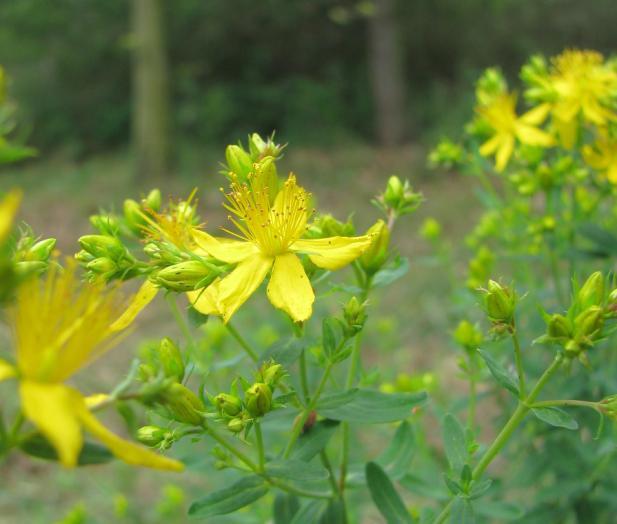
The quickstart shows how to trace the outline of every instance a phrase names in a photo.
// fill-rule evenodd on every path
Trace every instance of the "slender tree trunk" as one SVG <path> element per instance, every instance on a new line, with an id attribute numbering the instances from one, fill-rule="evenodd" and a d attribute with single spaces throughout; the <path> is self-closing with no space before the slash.
<path id="1" fill-rule="evenodd" d="M 169 142 L 168 73 L 163 25 L 162 4 L 161 0 L 133 0 L 132 20 L 134 36 L 133 69 L 133 114 L 132 127 L 134 148 L 136 156 L 136 172 L 140 179 L 163 176 L 167 173 L 170 153 Z"/>
<path id="2" fill-rule="evenodd" d="M 375 116 L 377 139 L 381 145 L 390 146 L 399 144 L 405 139 L 406 119 L 405 85 L 402 60 L 397 23 L 395 12 L 395 0 L 375 0 L 375 12 L 369 22 L 369 62 L 375 106 Z"/>

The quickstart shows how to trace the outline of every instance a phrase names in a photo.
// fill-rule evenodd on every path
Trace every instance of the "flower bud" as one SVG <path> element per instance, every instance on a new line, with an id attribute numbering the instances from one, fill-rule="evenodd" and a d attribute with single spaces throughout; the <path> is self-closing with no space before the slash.
<path id="1" fill-rule="evenodd" d="M 143 201 L 145 208 L 155 211 L 159 211 L 161 207 L 161 203 L 162 199 L 160 190 L 156 188 L 151 190 Z"/>
<path id="2" fill-rule="evenodd" d="M 30 260 L 47 261 L 51 255 L 52 252 L 56 244 L 56 238 L 49 238 L 40 241 L 36 243 L 29 249 L 28 258 Z"/>
<path id="3" fill-rule="evenodd" d="M 208 266 L 196 260 L 188 260 L 164 268 L 157 272 L 155 276 L 155 281 L 161 286 L 174 291 L 190 291 L 195 289 L 198 284 L 205 286 L 213 280 L 216 276 Z"/>
<path id="4" fill-rule="evenodd" d="M 237 145 L 230 145 L 226 148 L 226 152 L 225 154 L 227 163 L 229 170 L 235 174 L 239 179 L 242 182 L 246 180 L 248 175 L 252 168 L 252 161 L 250 156 L 243 148 Z"/>
<path id="5" fill-rule="evenodd" d="M 93 255 L 88 252 L 84 250 L 80 250 L 79 252 L 74 255 L 75 259 L 80 262 L 86 264 L 96 258 Z"/>
<path id="6" fill-rule="evenodd" d="M 617 395 L 612 395 L 602 400 L 600 404 L 600 408 L 604 414 L 605 414 L 613 420 L 617 422 Z"/>
<path id="7" fill-rule="evenodd" d="M 108 236 L 113 236 L 117 234 L 120 228 L 120 225 L 117 218 L 113 216 L 109 215 L 92 215 L 89 219 L 91 224 L 100 234 Z"/>
<path id="8" fill-rule="evenodd" d="M 315 218 L 313 222 L 309 227 L 309 235 L 313 238 L 323 238 L 335 236 L 351 236 L 355 235 L 355 228 L 350 218 L 343 223 L 330 214 L 320 214 Z"/>
<path id="9" fill-rule="evenodd" d="M 477 326 L 466 320 L 462 320 L 458 325 L 453 334 L 454 339 L 459 345 L 468 350 L 475 350 L 483 343 L 483 335 Z"/>
<path id="10" fill-rule="evenodd" d="M 422 237 L 428 240 L 437 240 L 441 235 L 442 230 L 441 225 L 438 221 L 433 218 L 427 218 L 424 222 L 420 229 L 420 233 Z"/>
<path id="11" fill-rule="evenodd" d="M 272 406 L 272 392 L 269 386 L 263 383 L 255 383 L 245 392 L 245 402 L 247 410 L 252 417 L 259 417 L 264 415 L 270 411 Z"/>
<path id="12" fill-rule="evenodd" d="M 185 368 L 181 353 L 179 349 L 170 338 L 166 337 L 161 340 L 159 347 L 159 359 L 163 371 L 166 377 L 173 378 L 179 382 L 181 382 L 184 376 Z"/>
<path id="13" fill-rule="evenodd" d="M 243 430 L 245 426 L 245 421 L 241 418 L 237 417 L 230 420 L 227 425 L 228 430 L 232 432 L 233 433 L 239 433 Z"/>
<path id="14" fill-rule="evenodd" d="M 353 295 L 345 305 L 343 309 L 343 316 L 346 323 L 347 335 L 352 336 L 362 330 L 367 318 L 366 309 L 366 303 L 362 303 Z"/>
<path id="15" fill-rule="evenodd" d="M 151 425 L 141 427 L 137 430 L 136 437 L 138 441 L 145 445 L 150 447 L 154 447 L 159 446 L 162 442 L 166 440 L 170 432 L 166 429 L 157 426 Z"/>
<path id="16" fill-rule="evenodd" d="M 22 261 L 14 264 L 14 272 L 17 277 L 23 278 L 38 274 L 40 274 L 46 270 L 48 266 L 48 263 L 43 261 Z"/>
<path id="17" fill-rule="evenodd" d="M 282 376 L 283 377 L 285 375 L 285 371 L 282 365 L 272 361 L 264 364 L 263 365 L 260 370 L 260 376 L 263 382 L 272 388 L 276 387 L 276 385 Z"/>
<path id="18" fill-rule="evenodd" d="M 141 235 L 146 222 L 143 216 L 143 211 L 139 203 L 132 199 L 125 199 L 123 206 L 124 215 L 127 224 L 130 230 L 137 235 Z"/>
<path id="19" fill-rule="evenodd" d="M 495 322 L 503 322 L 509 324 L 512 322 L 516 303 L 516 297 L 514 292 L 510 288 L 503 286 L 495 281 L 490 280 L 488 284 L 488 288 L 485 293 L 485 308 L 490 319 Z"/>
<path id="20" fill-rule="evenodd" d="M 547 333 L 549 337 L 561 339 L 565 339 L 570 338 L 572 334 L 572 330 L 569 322 L 563 315 L 559 314 L 553 314 L 548 321 L 547 326 Z"/>
<path id="21" fill-rule="evenodd" d="M 237 397 L 233 395 L 223 393 L 219 393 L 215 398 L 215 404 L 220 413 L 233 417 L 239 414 L 242 410 L 242 401 Z"/>
<path id="22" fill-rule="evenodd" d="M 98 274 L 112 273 L 116 271 L 118 268 L 114 261 L 109 258 L 105 257 L 101 257 L 93 260 L 86 265 L 86 268 L 91 271 Z"/>
<path id="23" fill-rule="evenodd" d="M 388 180 L 385 191 L 383 197 L 384 202 L 387 206 L 392 208 L 396 208 L 401 199 L 403 198 L 405 190 L 404 186 L 399 177 L 392 175 Z"/>
<path id="24" fill-rule="evenodd" d="M 381 268 L 386 261 L 389 255 L 388 246 L 389 248 L 390 233 L 386 223 L 380 219 L 372 226 L 367 230 L 366 235 L 372 237 L 372 241 L 369 247 L 360 257 L 360 263 L 367 273 L 373 274 Z"/>
<path id="25" fill-rule="evenodd" d="M 78 241 L 83 250 L 84 250 L 96 257 L 108 257 L 114 260 L 121 258 L 125 255 L 126 251 L 120 240 L 113 236 L 101 235 L 86 235 L 79 238 Z"/>
<path id="26" fill-rule="evenodd" d="M 604 320 L 603 315 L 603 309 L 598 306 L 591 306 L 576 317 L 574 321 L 574 326 L 576 335 L 587 337 L 592 337 L 602 328 Z"/>
<path id="27" fill-rule="evenodd" d="M 179 383 L 173 383 L 167 389 L 164 394 L 163 399 L 164 404 L 169 410 L 175 420 L 188 424 L 195 425 L 201 424 L 203 417 L 201 412 L 205 411 L 205 407 L 202 401 L 189 389 Z"/>
<path id="28" fill-rule="evenodd" d="M 592 306 L 596 306 L 602 304 L 604 296 L 604 278 L 601 272 L 597 271 L 591 275 L 580 289 L 577 294 L 578 303 L 582 310 Z"/>

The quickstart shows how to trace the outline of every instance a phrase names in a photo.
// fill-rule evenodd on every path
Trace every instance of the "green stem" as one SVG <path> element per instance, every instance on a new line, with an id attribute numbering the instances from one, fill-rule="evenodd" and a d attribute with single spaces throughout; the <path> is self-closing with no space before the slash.
<path id="1" fill-rule="evenodd" d="M 254 425 L 257 444 L 259 461 L 259 468 L 262 473 L 265 469 L 265 453 L 263 441 L 263 437 L 260 422 L 257 420 L 255 420 Z"/>
<path id="2" fill-rule="evenodd" d="M 257 363 L 259 361 L 259 357 L 257 353 L 251 347 L 235 328 L 230 322 L 224 324 L 228 331 L 232 336 L 244 350 L 253 361 Z"/>
<path id="3" fill-rule="evenodd" d="M 583 407 L 590 408 L 596 410 L 600 409 L 600 403 L 596 402 L 580 400 L 573 400 L 567 399 L 565 400 L 552 400 L 536 402 L 531 405 L 530 404 L 530 408 L 557 407 L 561 406 L 568 407 Z"/>
<path id="4" fill-rule="evenodd" d="M 515 359 L 518 378 L 519 386 L 519 398 L 520 400 L 524 399 L 526 395 L 525 374 L 524 370 L 523 365 L 522 353 L 517 333 L 516 327 L 515 326 L 511 336 L 514 347 Z"/>
<path id="5" fill-rule="evenodd" d="M 563 360 L 562 355 L 557 355 L 551 364 L 545 371 L 527 397 L 524 402 L 519 402 L 516 409 L 474 469 L 472 473 L 472 480 L 479 480 L 486 469 L 503 448 L 529 411 L 535 400 L 548 381 L 558 369 Z M 434 524 L 443 524 L 449 515 L 451 509 L 455 499 L 453 498 L 448 503 L 436 519 Z"/>
<path id="6" fill-rule="evenodd" d="M 304 398 L 305 405 L 309 400 L 309 395 L 308 378 L 306 356 L 305 349 L 303 349 L 300 354 L 299 361 L 301 387 Z"/>
<path id="7" fill-rule="evenodd" d="M 178 307 L 176 299 L 174 295 L 169 292 L 166 297 L 168 303 L 173 316 L 184 337 L 187 342 L 191 347 L 196 347 L 195 342 L 188 325 L 184 319 Z"/>
<path id="8" fill-rule="evenodd" d="M 292 433 L 285 449 L 283 457 L 287 459 L 291 452 L 296 441 L 300 435 L 305 424 L 309 416 L 314 409 L 327 381 L 333 364 L 329 362 L 323 373 L 322 377 L 314 394 L 309 401 L 307 395 L 307 403 L 306 407 L 299 418 L 295 421 L 293 428 Z"/>
<path id="9" fill-rule="evenodd" d="M 333 468 L 325 449 L 320 450 L 320 458 L 323 465 L 329 473 L 329 480 L 334 493 L 339 493 L 339 487 L 337 483 Z"/>
<path id="10" fill-rule="evenodd" d="M 477 396 L 477 390 L 476 383 L 477 385 L 476 368 L 476 357 L 474 352 L 468 352 L 469 378 L 469 394 L 468 417 L 467 427 L 473 432 L 475 428 L 475 419 Z"/>

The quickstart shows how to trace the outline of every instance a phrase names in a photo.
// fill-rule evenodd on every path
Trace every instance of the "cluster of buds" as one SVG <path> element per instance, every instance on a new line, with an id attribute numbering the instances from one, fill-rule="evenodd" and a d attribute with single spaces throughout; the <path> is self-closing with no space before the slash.
<path id="1" fill-rule="evenodd" d="M 87 270 L 91 281 L 100 279 L 107 281 L 118 279 L 125 280 L 135 276 L 138 267 L 136 259 L 132 255 L 117 236 L 102 234 L 80 236 L 78 241 L 82 249 L 74 256 Z"/>
<path id="2" fill-rule="evenodd" d="M 13 272 L 18 279 L 22 279 L 41 274 L 47 270 L 52 254 L 56 244 L 56 239 L 50 238 L 39 240 L 35 238 L 30 230 L 25 230 L 17 242 L 13 255 Z"/>
<path id="3" fill-rule="evenodd" d="M 433 150 L 428 154 L 428 164 L 431 169 L 439 168 L 440 167 L 450 170 L 458 167 L 462 165 L 465 158 L 465 152 L 463 148 L 460 144 L 455 143 L 449 139 L 447 138 L 441 140 Z"/>
<path id="4" fill-rule="evenodd" d="M 330 214 L 318 214 L 309 226 L 306 234 L 308 238 L 324 238 L 336 236 L 342 236 L 344 237 L 353 236 L 357 233 L 351 217 L 348 217 L 347 221 L 345 222 L 340 221 Z"/>
<path id="5" fill-rule="evenodd" d="M 225 174 L 232 173 L 239 182 L 245 182 L 248 178 L 249 174 L 254 170 L 256 165 L 262 165 L 262 168 L 275 171 L 274 162 L 280 157 L 285 145 L 275 144 L 273 135 L 264 140 L 256 132 L 248 137 L 248 150 L 243 147 L 242 144 L 228 146 L 225 154 L 227 164 Z"/>
<path id="6" fill-rule="evenodd" d="M 617 317 L 617 289 L 608 291 L 607 281 L 600 271 L 592 274 L 574 295 L 572 302 L 565 315 L 557 313 L 551 314 L 545 313 L 544 316 L 547 327 L 546 334 L 537 339 L 536 343 L 552 343 L 561 346 L 566 356 L 570 358 L 578 358 L 582 363 L 587 364 L 586 351 L 607 335 L 606 321 Z"/>
<path id="7" fill-rule="evenodd" d="M 196 426 L 201 425 L 206 408 L 202 400 L 182 383 L 185 375 L 185 364 L 180 350 L 170 338 L 163 338 L 158 345 L 146 348 L 139 370 L 139 378 L 144 384 L 140 392 L 140 396 L 146 404 L 158 406 L 162 408 L 161 414 L 172 420 L 186 424 Z"/>
<path id="8" fill-rule="evenodd" d="M 271 411 L 279 407 L 273 398 L 274 392 L 285 372 L 282 366 L 274 361 L 271 361 L 263 364 L 256 374 L 256 381 L 252 384 L 242 379 L 234 381 L 231 391 L 227 393 L 220 393 L 210 399 L 216 408 L 219 417 L 226 425 L 229 431 L 236 434 L 249 429 L 253 421 L 264 416 Z M 243 398 L 241 398 L 240 388 L 243 390 Z"/>
<path id="9" fill-rule="evenodd" d="M 605 398 L 599 403 L 599 407 L 600 411 L 611 419 L 617 422 L 617 395 L 612 395 Z"/>
<path id="10" fill-rule="evenodd" d="M 124 222 L 131 233 L 139 237 L 144 236 L 148 223 L 147 216 L 160 210 L 162 200 L 160 190 L 154 189 L 149 192 L 147 196 L 142 199 L 140 203 L 133 199 L 125 199 L 123 206 Z"/>
<path id="11" fill-rule="evenodd" d="M 514 318 L 516 306 L 518 298 L 516 292 L 512 287 L 501 284 L 493 280 L 489 280 L 487 288 L 479 290 L 483 293 L 483 306 L 488 318 L 492 324 L 492 334 L 499 335 L 506 333 L 512 333 L 514 330 Z"/>
<path id="12" fill-rule="evenodd" d="M 501 71 L 496 68 L 487 68 L 477 81 L 475 91 L 476 97 L 478 104 L 484 106 L 488 105 L 493 101 L 495 97 L 499 96 L 507 91 L 507 83 Z"/>
<path id="13" fill-rule="evenodd" d="M 344 330 L 345 336 L 350 339 L 362 330 L 367 319 L 366 306 L 366 302 L 361 302 L 354 296 L 349 299 L 349 301 L 343 306 Z"/>
<path id="14" fill-rule="evenodd" d="M 399 177 L 393 175 L 388 180 L 385 191 L 373 199 L 372 203 L 381 210 L 387 216 L 389 221 L 395 220 L 397 218 L 412 213 L 422 203 L 423 197 L 421 193 L 415 193 L 408 180 L 401 181 Z"/>
<path id="15" fill-rule="evenodd" d="M 411 375 L 406 373 L 399 373 L 393 382 L 385 382 L 380 386 L 380 390 L 386 393 L 397 393 L 395 392 L 413 393 L 421 391 L 431 392 L 437 389 L 438 384 L 436 375 L 433 373 L 428 372 L 424 373 Z"/>

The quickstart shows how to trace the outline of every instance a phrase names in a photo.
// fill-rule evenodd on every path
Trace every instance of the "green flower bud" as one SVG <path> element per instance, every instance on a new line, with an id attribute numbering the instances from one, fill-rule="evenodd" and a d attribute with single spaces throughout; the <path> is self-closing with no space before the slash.
<path id="1" fill-rule="evenodd" d="M 34 275 L 43 273 L 48 267 L 48 263 L 43 261 L 22 261 L 14 264 L 14 272 L 17 277 L 21 278 L 25 278 Z"/>
<path id="2" fill-rule="evenodd" d="M 313 222 L 309 227 L 309 235 L 313 238 L 323 238 L 335 236 L 351 236 L 355 235 L 355 228 L 350 218 L 344 223 L 338 220 L 330 214 L 321 214 L 314 218 Z"/>
<path id="3" fill-rule="evenodd" d="M 36 243 L 29 249 L 28 258 L 30 260 L 47 261 L 51 255 L 52 252 L 56 244 L 56 239 L 52 238 L 48 238 L 40 241 Z"/>
<path id="4" fill-rule="evenodd" d="M 399 202 L 403 197 L 405 192 L 405 188 L 402 182 L 398 176 L 392 175 L 388 180 L 385 191 L 383 195 L 383 199 L 385 204 L 389 207 L 394 208 L 398 207 Z"/>
<path id="5" fill-rule="evenodd" d="M 592 306 L 602 304 L 604 297 L 604 278 L 601 272 L 597 271 L 592 274 L 578 292 L 577 297 L 578 303 L 582 310 Z"/>
<path id="6" fill-rule="evenodd" d="M 257 161 L 267 156 L 270 156 L 274 158 L 278 158 L 285 146 L 281 146 L 273 141 L 273 137 L 269 137 L 265 142 L 258 133 L 253 133 L 249 138 L 249 151 L 253 161 Z"/>
<path id="7" fill-rule="evenodd" d="M 569 322 L 563 315 L 559 314 L 553 314 L 548 321 L 547 326 L 547 333 L 550 337 L 560 339 L 565 339 L 570 338 L 572 334 L 572 330 Z"/>
<path id="8" fill-rule="evenodd" d="M 229 394 L 221 393 L 216 396 L 214 400 L 219 413 L 234 417 L 239 414 L 242 410 L 242 401 L 238 397 Z"/>
<path id="9" fill-rule="evenodd" d="M 175 420 L 188 424 L 195 425 L 201 424 L 203 417 L 201 413 L 205 411 L 205 407 L 202 401 L 189 389 L 179 383 L 173 383 L 168 387 L 163 396 L 163 403 L 169 410 Z"/>
<path id="10" fill-rule="evenodd" d="M 500 70 L 496 68 L 487 68 L 477 82 L 476 87 L 476 97 L 479 104 L 483 106 L 490 104 L 495 97 L 507 91 L 507 87 L 506 82 Z"/>
<path id="11" fill-rule="evenodd" d="M 98 274 L 114 273 L 118 268 L 115 262 L 109 258 L 105 257 L 101 257 L 95 259 L 87 264 L 86 268 L 91 271 Z"/>
<path id="12" fill-rule="evenodd" d="M 145 363 L 139 364 L 138 373 L 138 379 L 143 382 L 147 382 L 152 379 L 157 375 L 157 371 L 153 365 Z"/>
<path id="13" fill-rule="evenodd" d="M 574 321 L 574 327 L 576 335 L 586 337 L 593 337 L 602 327 L 604 322 L 603 309 L 598 306 L 591 306 L 576 317 Z"/>
<path id="14" fill-rule="evenodd" d="M 78 241 L 82 249 L 93 255 L 95 258 L 102 257 L 108 257 L 114 260 L 124 257 L 126 253 L 126 250 L 120 240 L 113 236 L 101 235 L 86 235 L 79 238 Z"/>
<path id="15" fill-rule="evenodd" d="M 237 417 L 230 420 L 227 425 L 228 430 L 232 432 L 233 433 L 239 433 L 244 429 L 245 425 L 245 423 L 243 419 Z"/>
<path id="16" fill-rule="evenodd" d="M 248 175 L 252 168 L 252 161 L 250 156 L 243 148 L 237 145 L 230 145 L 226 148 L 226 152 L 225 154 L 227 163 L 229 170 L 235 174 L 239 179 L 242 182 L 246 180 Z"/>
<path id="17" fill-rule="evenodd" d="M 259 417 L 264 415 L 270 411 L 272 406 L 272 392 L 269 386 L 263 383 L 255 383 L 245 392 L 245 402 L 247 410 L 252 417 Z"/>
<path id="18" fill-rule="evenodd" d="M 454 340 L 460 345 L 467 350 L 475 350 L 483 343 L 483 333 L 479 330 L 477 326 L 466 320 L 462 320 L 458 325 L 453 334 Z"/>
<path id="19" fill-rule="evenodd" d="M 508 324 L 512 323 L 516 301 L 516 296 L 513 290 L 494 281 L 490 280 L 488 284 L 488 288 L 485 292 L 485 305 L 486 311 L 490 319 L 495 322 L 502 322 Z"/>
<path id="20" fill-rule="evenodd" d="M 188 260 L 164 268 L 157 272 L 155 276 L 155 281 L 161 286 L 174 291 L 190 291 L 195 289 L 198 284 L 204 286 L 210 283 L 216 277 L 216 273 L 209 267 L 202 263 L 196 260 Z"/>
<path id="21" fill-rule="evenodd" d="M 571 340 L 568 341 L 564 347 L 564 349 L 567 355 L 571 357 L 577 356 L 581 353 L 582 349 L 580 345 L 577 341 L 571 339 Z"/>
<path id="22" fill-rule="evenodd" d="M 600 402 L 600 407 L 601 411 L 612 419 L 612 420 L 617 421 L 617 395 L 612 395 L 607 397 Z"/>
<path id="23" fill-rule="evenodd" d="M 169 435 L 169 431 L 163 428 L 157 426 L 151 425 L 141 427 L 137 430 L 136 437 L 138 441 L 147 446 L 152 447 L 157 447 L 166 440 Z"/>
<path id="24" fill-rule="evenodd" d="M 352 336 L 362 330 L 367 318 L 366 309 L 366 303 L 361 303 L 354 295 L 345 305 L 343 309 L 343 316 L 345 320 L 348 335 Z"/>
<path id="25" fill-rule="evenodd" d="M 155 211 L 159 211 L 161 207 L 162 198 L 161 193 L 159 189 L 156 188 L 151 190 L 143 201 L 146 208 Z"/>
<path id="26" fill-rule="evenodd" d="M 132 199 L 125 199 L 123 206 L 124 216 L 129 229 L 135 234 L 140 236 L 143 232 L 143 228 L 147 223 L 143 216 L 143 211 L 139 203 Z"/>
<path id="27" fill-rule="evenodd" d="M 113 216 L 109 215 L 92 215 L 89 220 L 92 226 L 97 230 L 103 235 L 110 236 L 115 236 L 120 229 L 120 225 L 117 218 Z"/>
<path id="28" fill-rule="evenodd" d="M 286 375 L 283 366 L 273 361 L 270 362 L 265 363 L 261 368 L 259 373 L 262 381 L 266 384 L 272 388 L 274 388 L 282 376 Z"/>
<path id="29" fill-rule="evenodd" d="M 166 377 L 173 378 L 179 382 L 184 378 L 185 368 L 182 356 L 179 349 L 170 338 L 166 337 L 161 340 L 159 347 L 159 359 L 163 371 Z"/>
<path id="30" fill-rule="evenodd" d="M 366 235 L 371 236 L 372 241 L 369 247 L 360 257 L 360 263 L 367 273 L 373 274 L 379 270 L 386 261 L 389 255 L 388 246 L 389 248 L 390 234 L 389 229 L 384 221 L 380 219 L 372 226 L 367 230 Z"/>
<path id="31" fill-rule="evenodd" d="M 427 218 L 424 222 L 420 229 L 420 233 L 422 237 L 428 240 L 437 240 L 441 235 L 442 230 L 441 225 L 438 221 L 433 218 Z"/>
<path id="32" fill-rule="evenodd" d="M 80 262 L 84 264 L 86 264 L 92 261 L 96 258 L 88 252 L 84 250 L 80 250 L 79 252 L 75 254 L 75 259 Z"/>

